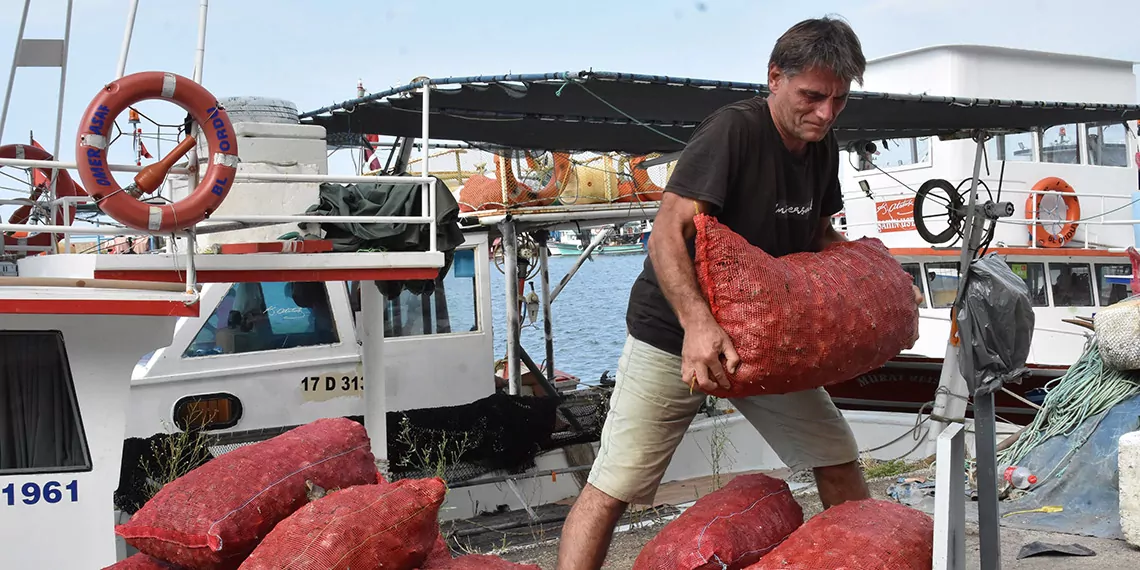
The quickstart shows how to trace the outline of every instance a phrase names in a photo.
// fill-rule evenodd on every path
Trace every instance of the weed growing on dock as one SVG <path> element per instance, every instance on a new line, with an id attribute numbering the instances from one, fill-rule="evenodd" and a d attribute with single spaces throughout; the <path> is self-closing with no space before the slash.
<path id="1" fill-rule="evenodd" d="M 206 412 L 203 407 L 193 406 L 187 419 L 187 429 L 183 430 L 176 429 L 167 422 L 163 422 L 169 436 L 154 439 L 151 444 L 152 458 L 142 458 L 141 467 L 146 478 L 146 493 L 147 499 L 152 497 L 167 484 L 181 477 L 210 460 L 213 456 L 209 450 L 210 436 L 200 427 L 211 424 L 212 418 L 206 418 Z"/>

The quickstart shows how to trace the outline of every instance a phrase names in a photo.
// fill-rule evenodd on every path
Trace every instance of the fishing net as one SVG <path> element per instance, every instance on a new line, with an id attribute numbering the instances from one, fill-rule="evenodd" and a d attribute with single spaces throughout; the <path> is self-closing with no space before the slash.
<path id="1" fill-rule="evenodd" d="M 276 525 L 241 566 L 241 570 L 342 570 L 370 568 L 412 569 L 422 565 L 435 546 L 439 535 L 438 512 L 444 498 L 445 488 L 440 478 L 403 480 L 395 483 L 360 485 L 333 492 L 304 506 Z"/>
<path id="2" fill-rule="evenodd" d="M 114 494 L 114 503 L 117 509 L 130 514 L 134 513 L 144 505 L 153 492 L 149 482 L 150 473 L 166 473 L 166 467 L 175 463 L 180 467 L 191 469 L 201 466 L 213 458 L 212 454 L 207 450 L 196 449 L 189 453 L 182 447 L 187 441 L 194 442 L 199 438 L 186 432 L 180 432 L 175 434 L 157 433 L 147 438 L 127 438 L 124 442 L 120 473 L 119 485 Z"/>
<path id="3" fill-rule="evenodd" d="M 731 389 L 709 392 L 716 397 L 733 397 L 794 392 L 842 382 L 878 368 L 910 346 L 918 337 L 918 316 L 911 277 L 878 239 L 869 238 L 837 243 L 823 251 L 796 253 L 774 258 L 710 216 L 700 213 L 695 219 L 697 230 L 695 263 L 699 282 L 716 320 L 732 340 L 741 362 L 735 374 L 729 375 Z"/>
<path id="4" fill-rule="evenodd" d="M 644 546 L 633 566 L 633 570 L 738 570 L 758 560 L 787 537 L 803 523 L 803 510 L 791 495 L 787 482 L 760 474 L 739 475 L 726 486 L 699 499 L 679 516 L 668 524 Z"/>
<path id="5" fill-rule="evenodd" d="M 541 570 L 539 566 L 531 564 L 524 564 L 511 562 L 494 555 L 476 554 L 471 554 L 434 564 L 425 564 L 422 570 Z"/>
<path id="6" fill-rule="evenodd" d="M 347 418 L 317 420 L 265 441 L 241 447 L 214 459 L 165 486 L 126 523 L 116 528 L 116 533 L 141 552 L 171 563 L 196 569 L 233 568 L 253 550 L 259 540 L 278 523 L 310 500 L 306 480 L 323 489 L 335 489 L 377 482 L 377 470 L 364 426 Z"/>
<path id="7" fill-rule="evenodd" d="M 541 451 L 574 443 L 573 436 L 554 438 L 561 403 L 559 399 L 497 393 L 464 405 L 409 410 L 387 414 L 389 445 L 389 471 L 393 479 L 442 476 L 452 484 L 492 472 L 520 473 L 535 466 L 535 458 Z"/>
<path id="8" fill-rule="evenodd" d="M 826 510 L 806 522 L 782 543 L 752 566 L 748 566 L 748 570 L 884 570 L 928 570 L 932 567 L 933 547 L 933 520 L 926 514 L 894 502 L 869 499 L 846 502 Z"/>
<path id="9" fill-rule="evenodd" d="M 154 558 L 142 553 L 138 553 L 103 569 L 104 570 L 179 570 L 178 567 L 169 564 L 163 561 Z"/>

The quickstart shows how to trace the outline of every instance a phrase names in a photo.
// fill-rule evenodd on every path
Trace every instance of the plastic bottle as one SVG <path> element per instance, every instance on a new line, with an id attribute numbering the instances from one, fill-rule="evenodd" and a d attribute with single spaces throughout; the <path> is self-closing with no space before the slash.
<path id="1" fill-rule="evenodd" d="M 1004 470 L 1003 479 L 1014 487 L 1020 489 L 1026 489 L 1038 482 L 1037 477 L 1026 468 L 1017 466 L 1009 466 Z"/>

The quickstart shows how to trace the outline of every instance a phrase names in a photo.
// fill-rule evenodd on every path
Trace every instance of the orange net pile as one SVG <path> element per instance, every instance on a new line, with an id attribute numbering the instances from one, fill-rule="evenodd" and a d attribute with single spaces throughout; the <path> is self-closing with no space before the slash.
<path id="1" fill-rule="evenodd" d="M 700 286 L 715 318 L 732 340 L 741 362 L 735 374 L 729 375 L 731 389 L 709 392 L 714 396 L 729 397 L 795 392 L 842 382 L 876 369 L 910 346 L 917 337 L 918 322 L 911 277 L 878 239 L 868 238 L 838 243 L 821 252 L 794 253 L 776 259 L 708 215 L 698 214 L 695 219 L 697 231 L 695 263 Z"/>

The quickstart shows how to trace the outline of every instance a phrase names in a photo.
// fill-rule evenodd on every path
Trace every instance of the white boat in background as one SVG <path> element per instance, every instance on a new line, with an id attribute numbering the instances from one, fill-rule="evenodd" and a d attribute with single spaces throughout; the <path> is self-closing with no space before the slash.
<path id="1" fill-rule="evenodd" d="M 0 281 L 0 335 L 6 355 L 43 366 L 38 406 L 15 406 L 3 422 L 47 426 L 0 442 L 0 533 L 27 537 L 0 548 L 0 568 L 101 568 L 126 555 L 112 533 L 115 489 L 132 466 L 122 464 L 124 440 L 203 423 L 216 455 L 324 416 L 362 417 L 379 463 L 392 469 L 404 434 L 393 419 L 469 418 L 472 432 L 497 424 L 504 444 L 542 436 L 543 453 L 528 449 L 521 471 L 488 468 L 455 481 L 440 517 L 451 520 L 506 509 L 527 511 L 574 496 L 582 485 L 577 477 L 556 477 L 588 469 L 604 408 L 605 387 L 578 387 L 571 377 L 549 387 L 557 369 L 536 367 L 529 383 L 523 376 L 529 358 L 517 343 L 518 237 L 531 234 L 539 245 L 551 231 L 650 221 L 657 210 L 654 202 L 518 207 L 461 212 L 457 221 L 444 219 L 430 172 L 429 141 L 439 139 L 528 148 L 583 148 L 634 155 L 675 152 L 703 116 L 725 102 L 764 92 L 762 85 L 591 71 L 422 81 L 302 114 L 294 122 L 235 112 L 233 123 L 193 133 L 210 142 L 169 173 L 173 201 L 211 190 L 196 183 L 220 164 L 237 169 L 225 200 L 188 234 L 169 239 L 166 252 L 118 255 L 72 253 L 70 236 L 53 243 L 43 255 L 27 255 L 28 248 L 6 247 L 18 259 L 19 276 Z M 1010 130 L 1034 122 L 1086 125 L 1113 115 L 1140 119 L 1140 106 L 1048 104 L 855 93 L 838 132 L 858 149 L 901 128 L 920 136 L 960 136 L 974 129 Z M 778 470 L 783 464 L 746 421 L 720 404 L 705 408 L 688 430 L 664 478 L 668 482 L 731 471 Z M 918 429 L 913 411 L 845 410 L 862 449 L 876 458 L 925 457 L 931 431 Z M 409 206 L 401 216 L 298 214 L 319 201 L 321 182 L 409 186 Z M 428 226 L 421 241 L 402 250 L 321 251 L 334 224 Z M 394 137 L 399 156 L 387 176 L 328 176 L 327 148 L 363 144 L 364 134 Z M 38 161 L 0 155 L 0 166 L 74 169 L 92 180 L 95 172 L 137 172 L 139 166 L 107 165 L 97 150 L 113 118 L 95 112 L 78 130 L 77 163 Z M 501 382 L 493 360 L 490 273 L 495 240 L 502 242 L 508 304 L 508 362 Z M 1040 260 L 1046 272 L 1076 262 L 1120 264 L 1121 256 L 1110 247 L 1102 256 L 1089 237 L 1038 258 L 1024 253 L 1027 276 Z M 941 266 L 921 265 L 937 254 L 915 242 L 888 242 L 916 271 L 932 303 L 940 303 Z M 867 203 L 849 196 L 847 231 L 854 236 L 875 201 L 895 197 L 870 179 Z M 631 102 L 620 114 L 554 94 L 588 85 L 593 92 Z M 952 160 L 961 144 L 952 142 L 931 152 L 943 178 L 960 180 L 969 163 Z M 159 230 L 60 226 L 46 228 L 51 233 L 156 236 Z M 194 80 L 162 76 L 162 95 L 170 97 L 204 86 L 199 58 Z M 547 318 L 560 287 L 551 290 L 546 247 L 535 249 Z M 495 400 L 549 414 L 469 417 Z M 515 121 L 469 121 L 470 117 L 516 116 L 520 96 L 545 112 Z M 1135 190 L 1136 167 L 1118 167 L 1089 186 L 1133 176 L 1123 193 Z M 0 378 L 0 394 L 7 394 L 31 376 L 8 372 Z M 277 240 L 283 229 L 301 229 L 326 240 Z M 12 451 L 19 447 L 64 450 L 28 461 Z M 1077 164 L 1063 176 L 1081 190 L 1080 173 L 1108 166 Z M 221 127 L 241 158 L 234 167 L 219 146 Z M 90 198 L 58 199 L 52 190 L 45 197 L 51 208 L 72 207 Z M 414 141 L 422 141 L 419 176 L 408 175 Z M 1016 231 L 1001 230 L 993 247 L 1016 247 Z M 946 344 L 947 333 L 923 328 L 923 343 Z M 46 226 L 6 223 L 0 232 L 37 232 Z M 213 125 L 218 116 L 194 108 L 196 123 Z M 48 339 L 33 348 L 19 345 L 21 336 Z M 1003 180 L 1033 180 L 1034 173 L 1009 173 Z M 1119 237 L 1107 231 L 1094 233 L 1096 244 Z M 1056 82 L 1054 74 L 1044 74 L 1024 84 Z M 1061 297 L 1047 286 L 1044 299 L 1054 305 Z M 447 113 L 438 112 L 442 90 L 447 90 Z M 594 131 L 580 129 L 583 117 L 600 126 Z M 1075 93 L 1081 101 L 1102 99 L 1097 93 Z M 42 48 L 19 37 L 20 49 Z M 545 361 L 551 364 L 554 339 L 549 340 Z M 880 232 L 887 241 L 906 232 Z M 66 41 L 47 47 L 66 53 Z M 1090 282 L 1094 301 L 1102 290 Z"/>
<path id="2" fill-rule="evenodd" d="M 1028 363 L 1034 375 L 1007 389 L 1031 402 L 1041 404 L 1045 383 L 1061 374 L 1082 354 L 1086 329 L 1073 322 L 1091 318 L 1097 310 L 1135 293 L 1129 281 L 1134 270 L 1126 248 L 1140 246 L 1140 145 L 1137 138 L 1140 123 L 1115 120 L 1095 123 L 1073 122 L 1025 132 L 1001 134 L 987 141 L 980 177 L 981 199 L 1012 201 L 1014 216 L 999 220 L 987 251 L 1001 255 L 1026 282 L 1032 294 L 1036 323 Z M 869 141 L 877 147 L 871 152 L 852 144 L 843 154 L 841 173 L 846 208 L 835 222 L 851 238 L 870 236 L 884 241 L 925 294 L 918 344 L 882 369 L 829 389 L 839 405 L 851 409 L 888 409 L 917 412 L 937 386 L 951 329 L 950 308 L 956 295 L 961 239 L 948 225 L 946 188 L 932 188 L 918 206 L 926 220 L 926 238 L 916 226 L 916 197 L 930 180 L 944 180 L 962 197 L 968 192 L 975 152 L 973 141 L 912 137 Z M 1138 100 L 1133 62 L 985 46 L 933 46 L 869 61 L 864 80 L 867 90 L 918 95 L 1046 101 L 1066 100 L 1129 104 Z M 1014 421 L 1028 421 L 1036 410 L 1009 393 L 997 394 L 998 413 Z M 1072 188 L 1072 194 L 1051 190 L 1050 178 L 1057 178 Z"/>

